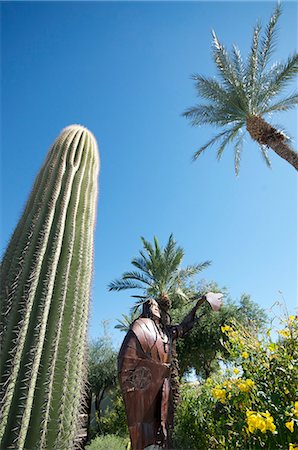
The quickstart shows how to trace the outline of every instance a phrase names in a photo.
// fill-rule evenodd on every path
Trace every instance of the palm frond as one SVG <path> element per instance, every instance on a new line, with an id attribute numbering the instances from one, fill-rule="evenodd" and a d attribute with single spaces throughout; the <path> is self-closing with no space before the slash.
<path id="1" fill-rule="evenodd" d="M 142 274 L 141 272 L 131 271 L 129 272 L 127 272 L 123 273 L 122 278 L 124 280 L 135 280 L 150 286 L 152 286 L 152 280 L 148 278 L 146 274 Z"/>
<path id="2" fill-rule="evenodd" d="M 298 105 L 298 94 L 296 93 L 295 93 L 285 98 L 264 108 L 262 111 L 263 114 L 269 113 L 275 111 L 286 111 L 291 109 Z"/>
<path id="3" fill-rule="evenodd" d="M 147 297 L 142 300 L 135 302 L 135 303 L 130 309 L 131 314 L 137 314 L 138 311 L 138 316 L 141 312 L 140 310 L 143 305 L 150 297 Z"/>
<path id="4" fill-rule="evenodd" d="M 237 76 L 237 72 L 234 67 L 232 60 L 230 58 L 228 53 L 223 45 L 219 41 L 214 30 L 212 30 L 213 42 L 213 57 L 218 70 L 220 76 L 227 87 L 232 86 L 238 90 L 240 86 L 241 88 L 241 83 Z"/>
<path id="5" fill-rule="evenodd" d="M 226 130 L 220 133 L 215 136 L 204 145 L 196 152 L 194 154 L 192 158 L 194 162 L 208 147 L 210 147 L 211 146 L 224 136 L 230 131 L 228 130 Z"/>
<path id="6" fill-rule="evenodd" d="M 233 54 L 233 60 L 234 66 L 237 72 L 237 77 L 241 82 L 242 86 L 245 79 L 245 69 L 241 54 L 240 50 L 239 49 L 236 45 L 233 45 L 232 56 Z"/>
<path id="7" fill-rule="evenodd" d="M 286 63 L 283 64 L 280 71 L 275 80 L 275 84 L 277 84 L 280 88 L 280 89 L 285 87 L 290 81 L 292 81 L 295 76 L 298 72 L 298 55 L 296 52 L 295 54 L 289 57 Z"/>
<path id="8" fill-rule="evenodd" d="M 161 257 L 161 250 L 159 245 L 158 240 L 156 236 L 154 236 L 155 252 L 156 257 L 159 258 Z"/>
<path id="9" fill-rule="evenodd" d="M 172 237 L 168 242 L 168 243 L 164 251 L 164 264 L 163 279 L 166 285 L 170 285 L 173 281 L 176 282 L 176 278 L 179 268 L 184 256 L 184 251 L 182 247 L 178 246 L 174 239 Z"/>
<path id="10" fill-rule="evenodd" d="M 152 272 L 152 276 L 155 277 L 156 272 L 158 264 L 160 263 L 160 261 L 156 254 L 155 250 L 152 244 L 148 241 L 146 241 L 144 237 L 141 237 L 144 249 L 146 250 L 149 256 L 149 261 L 147 258 L 147 263 L 148 267 L 151 271 Z M 145 255 L 141 252 L 140 253 L 141 255 Z"/>
<path id="11" fill-rule="evenodd" d="M 146 258 L 141 258 L 135 257 L 130 263 L 143 272 L 151 279 L 153 279 L 152 274 L 148 267 L 148 262 Z"/>
<path id="12" fill-rule="evenodd" d="M 261 47 L 259 55 L 259 59 L 260 73 L 264 70 L 271 56 L 275 49 L 276 45 L 275 46 L 276 40 L 276 31 L 277 33 L 276 26 L 277 22 L 281 14 L 281 7 L 280 3 L 277 3 L 272 15 L 266 28 L 264 37 L 262 40 Z"/>
<path id="13" fill-rule="evenodd" d="M 227 135 L 223 140 L 217 152 L 217 159 L 220 160 L 222 156 L 223 152 L 228 144 L 234 140 L 240 130 L 244 125 L 244 122 L 240 122 L 230 129 L 229 128 Z"/>
<path id="14" fill-rule="evenodd" d="M 266 87 L 263 91 L 263 100 L 272 98 L 277 95 L 294 79 L 298 72 L 298 54 L 296 53 L 288 58 L 288 60 L 284 63 L 280 63 L 276 64 L 272 67 L 268 73 Z"/>
<path id="15" fill-rule="evenodd" d="M 129 280 L 125 280 L 119 279 L 121 280 L 115 280 L 111 282 L 108 286 L 109 291 L 119 291 L 129 289 L 144 289 L 144 286 L 140 283 L 134 282 Z"/>
<path id="16" fill-rule="evenodd" d="M 173 257 L 174 253 L 175 253 L 176 241 L 175 242 L 172 232 L 171 234 L 166 245 L 164 249 L 164 252 L 165 260 L 168 260 Z"/>
<path id="17" fill-rule="evenodd" d="M 143 244 L 143 246 L 148 253 L 150 257 L 153 256 L 154 256 L 154 251 L 153 247 L 149 241 L 148 241 L 143 237 L 141 237 L 141 240 Z"/>
<path id="18" fill-rule="evenodd" d="M 131 312 L 130 316 L 126 315 L 127 314 L 122 314 L 122 320 L 118 319 L 117 320 L 118 324 L 116 324 L 114 328 L 118 329 L 121 331 L 127 332 L 130 328 L 131 324 L 138 318 L 140 313 L 139 308 L 139 306 L 135 307 L 131 311 Z"/>
<path id="19" fill-rule="evenodd" d="M 172 272 L 173 272 L 179 268 L 179 266 L 181 263 L 184 256 L 184 251 L 181 246 L 176 249 L 175 255 L 173 257 L 169 262 L 169 267 Z"/>
<path id="20" fill-rule="evenodd" d="M 211 100 L 217 103 L 220 102 L 220 103 L 227 102 L 227 92 L 225 88 L 218 82 L 214 79 L 204 77 L 200 75 L 195 75 L 191 78 L 196 81 L 195 85 L 198 95 L 203 98 Z"/>
<path id="21" fill-rule="evenodd" d="M 243 136 L 240 136 L 237 141 L 235 145 L 234 154 L 234 164 L 236 176 L 238 176 L 239 172 L 240 163 L 243 146 Z"/>
<path id="22" fill-rule="evenodd" d="M 211 265 L 211 261 L 207 261 L 198 264 L 190 265 L 179 271 L 179 278 L 183 280 L 184 280 L 197 274 Z"/>
<path id="23" fill-rule="evenodd" d="M 236 107 L 231 103 L 227 104 L 223 106 L 215 105 L 204 105 L 200 104 L 187 110 L 183 115 L 191 120 L 192 126 L 197 126 L 201 125 L 208 124 L 219 126 L 226 125 L 230 123 L 246 117 L 246 114 L 241 107 Z"/>
<path id="24" fill-rule="evenodd" d="M 271 162 L 269 158 L 268 151 L 267 147 L 264 145 L 260 145 L 261 154 L 266 164 L 270 169 L 271 167 Z"/>
<path id="25" fill-rule="evenodd" d="M 144 264 L 147 264 L 145 265 L 149 264 L 150 260 L 150 258 L 148 258 L 145 254 L 143 250 L 140 250 L 139 253 L 140 254 L 142 259 L 143 259 Z M 135 258 L 134 259 L 135 261 Z"/>
<path id="26" fill-rule="evenodd" d="M 258 67 L 259 45 L 259 39 L 261 28 L 260 24 L 257 24 L 255 28 L 254 27 L 253 38 L 250 53 L 249 55 L 247 69 L 246 68 L 248 88 L 247 92 L 249 99 L 249 110 L 251 114 L 255 114 L 255 104 L 256 90 L 256 86 L 258 79 L 257 74 L 258 76 Z"/>
<path id="27" fill-rule="evenodd" d="M 234 69 L 238 75 L 238 83 L 240 87 L 238 90 L 233 87 L 227 88 L 214 79 L 204 77 L 199 75 L 195 75 L 192 77 L 196 82 L 195 86 L 197 91 L 198 96 L 209 100 L 211 105 L 216 108 L 228 110 L 228 113 L 232 114 L 234 119 L 239 116 L 243 116 L 243 112 L 248 113 L 248 104 L 245 92 L 244 84 L 245 80 L 244 68 L 242 62 L 240 52 L 237 56 L 237 62 L 234 63 L 235 67 Z M 183 116 L 192 119 L 196 119 L 198 108 L 205 105 L 197 105 L 183 113 Z M 196 126 L 197 122 L 192 124 Z M 237 51 L 235 46 L 234 52 Z"/>

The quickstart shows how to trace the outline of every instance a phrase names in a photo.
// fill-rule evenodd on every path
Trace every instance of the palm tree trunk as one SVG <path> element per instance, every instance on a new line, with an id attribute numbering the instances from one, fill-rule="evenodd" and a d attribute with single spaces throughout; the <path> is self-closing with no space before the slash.
<path id="1" fill-rule="evenodd" d="M 174 341 L 172 345 L 172 361 L 170 377 L 171 391 L 172 392 L 171 397 L 171 402 L 169 410 L 169 424 L 171 430 L 174 426 L 174 416 L 177 408 L 180 401 L 180 371 L 178 358 L 176 346 L 176 341 Z"/>
<path id="2" fill-rule="evenodd" d="M 287 143 L 286 137 L 280 132 L 269 124 L 262 118 L 258 116 L 254 115 L 255 116 L 249 116 L 246 121 L 246 128 L 250 135 L 252 139 L 256 141 L 261 145 L 265 145 L 275 151 L 280 157 L 284 159 L 294 167 L 298 172 L 298 153 L 293 150 Z"/>

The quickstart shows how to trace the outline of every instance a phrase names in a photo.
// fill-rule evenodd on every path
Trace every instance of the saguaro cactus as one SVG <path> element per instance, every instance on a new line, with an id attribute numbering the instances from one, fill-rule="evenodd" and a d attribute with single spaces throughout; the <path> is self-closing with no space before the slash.
<path id="1" fill-rule="evenodd" d="M 0 447 L 4 449 L 70 449 L 73 445 L 85 382 L 85 353 L 93 254 L 93 245 L 99 163 L 97 144 L 92 134 L 84 127 L 73 125 L 62 131 L 50 150 L 38 176 L 22 216 L 11 239 L 1 265 L 1 316 L 0 325 L 1 347 L 1 404 Z"/>

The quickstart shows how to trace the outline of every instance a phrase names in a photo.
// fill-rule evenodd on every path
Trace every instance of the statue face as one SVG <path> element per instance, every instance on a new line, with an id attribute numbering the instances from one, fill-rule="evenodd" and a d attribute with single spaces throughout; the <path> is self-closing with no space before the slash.
<path id="1" fill-rule="evenodd" d="M 158 318 L 160 318 L 161 317 L 160 312 L 159 306 L 157 302 L 158 301 L 156 301 L 152 299 L 150 303 L 150 308 L 152 315 Z"/>

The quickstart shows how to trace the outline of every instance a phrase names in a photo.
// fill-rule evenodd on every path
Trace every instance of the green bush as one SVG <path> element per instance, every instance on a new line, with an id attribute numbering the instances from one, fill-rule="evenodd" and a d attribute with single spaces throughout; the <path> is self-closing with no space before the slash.
<path id="1" fill-rule="evenodd" d="M 128 430 L 126 417 L 124 404 L 122 396 L 119 387 L 110 392 L 109 397 L 109 404 L 100 418 L 96 414 L 96 420 L 99 433 L 107 435 L 109 434 L 113 435 L 116 434 L 122 436 L 128 436 Z"/>
<path id="2" fill-rule="evenodd" d="M 234 322 L 222 327 L 222 332 L 226 334 L 228 340 L 224 344 L 232 357 L 234 366 L 220 375 L 208 378 L 206 382 L 201 384 L 184 386 L 182 390 L 182 402 L 177 412 L 175 432 L 175 448 L 182 450 L 204 450 L 208 449 L 229 450 L 239 449 L 258 450 L 262 449 L 273 450 L 288 450 L 298 449 L 298 350 L 297 342 L 298 336 L 298 319 L 291 315 L 283 324 L 283 328 L 279 332 L 279 339 L 275 343 L 270 337 L 271 329 L 261 338 L 254 334 L 249 333 L 246 328 Z"/>
<path id="3" fill-rule="evenodd" d="M 204 383 L 203 385 L 186 383 L 181 386 L 181 402 L 178 408 L 175 421 L 174 438 L 174 448 L 181 450 L 191 450 L 218 448 L 211 446 L 211 436 L 216 433 L 214 426 L 213 409 L 215 405 L 215 402 L 211 395 L 210 389 Z"/>
<path id="4" fill-rule="evenodd" d="M 110 435 L 105 435 L 96 437 L 94 440 L 92 440 L 90 444 L 86 446 L 86 450 L 126 450 L 128 446 L 129 442 L 129 440 L 130 439 L 117 436 L 118 435 L 108 434 Z"/>

